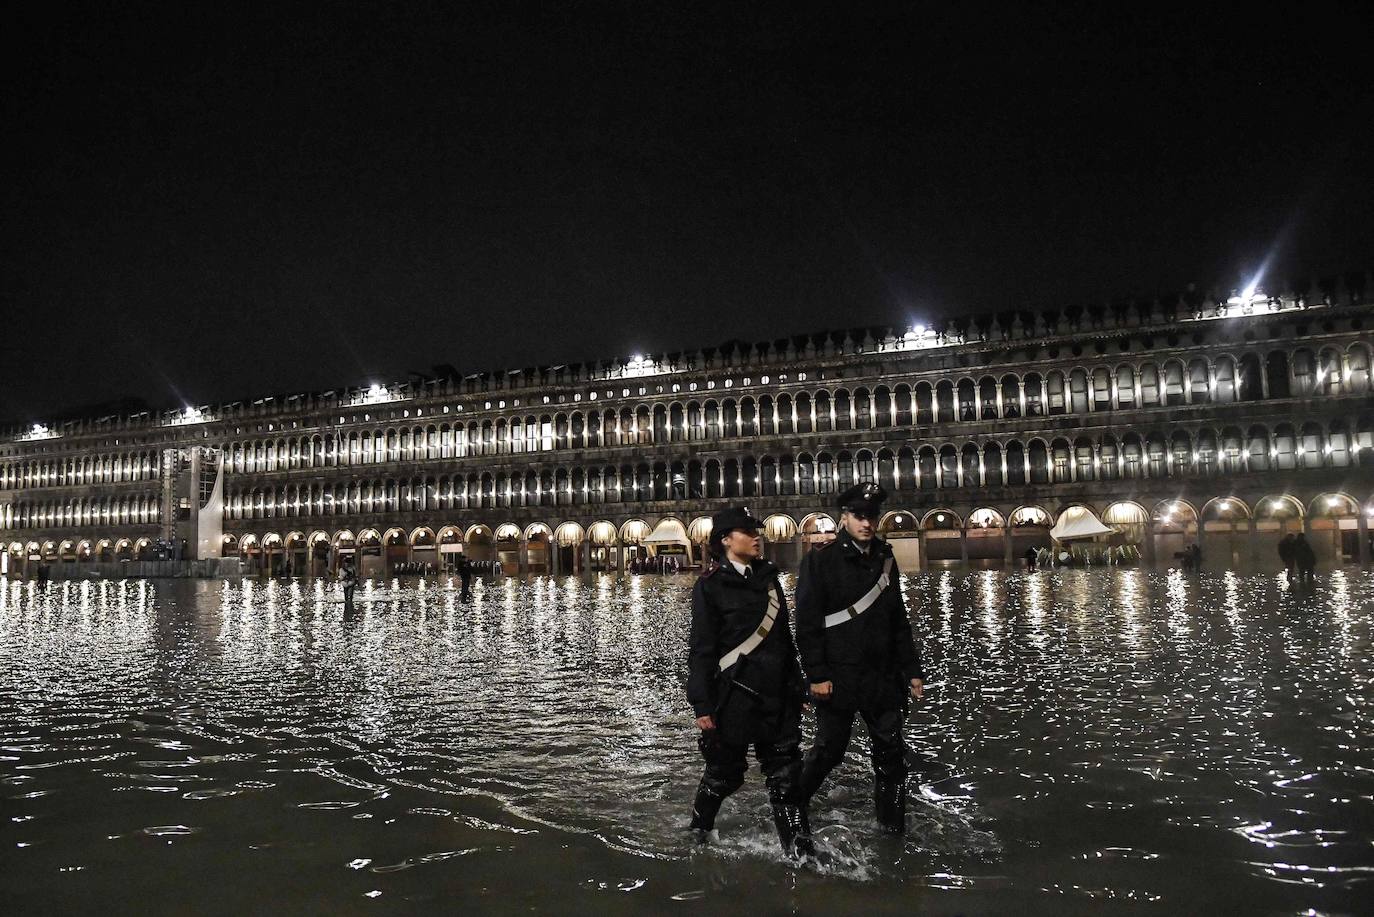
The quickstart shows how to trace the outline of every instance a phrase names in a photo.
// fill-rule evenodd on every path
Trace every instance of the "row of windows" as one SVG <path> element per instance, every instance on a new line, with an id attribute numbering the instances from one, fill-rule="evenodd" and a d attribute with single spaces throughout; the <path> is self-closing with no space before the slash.
<path id="1" fill-rule="evenodd" d="M 161 501 L 152 494 L 114 498 L 95 498 L 64 502 L 55 501 L 25 502 L 0 506 L 0 529 L 13 530 L 21 529 L 80 528 L 91 526 L 121 526 L 158 524 L 162 517 Z"/>
<path id="2" fill-rule="evenodd" d="M 1371 392 L 1369 352 L 1359 343 L 1343 352 L 1331 347 L 1320 351 L 1273 352 L 1263 359 L 1257 354 L 1141 365 L 985 377 L 868 388 L 825 390 L 733 399 L 646 404 L 614 410 L 506 418 L 456 425 L 430 425 L 231 444 L 226 447 L 228 466 L 236 474 L 547 451 L 824 432 L 1153 407 Z"/>
<path id="3" fill-rule="evenodd" d="M 1180 360 L 1034 373 L 976 377 L 780 394 L 773 396 L 696 400 L 588 412 L 581 411 L 446 424 L 231 443 L 224 448 L 229 471 L 243 473 L 575 449 L 823 432 L 1182 405 L 1344 394 L 1365 394 L 1371 392 L 1370 351 L 1359 341 L 1343 349 L 1330 347 Z M 13 462 L 0 465 L 0 490 L 151 480 L 159 473 L 160 457 L 156 451 L 60 460 Z"/>
<path id="4" fill-rule="evenodd" d="M 42 487 L 150 481 L 158 479 L 161 468 L 161 455 L 156 450 L 50 460 L 33 460 L 0 464 L 0 490 L 30 489 Z"/>
<path id="5" fill-rule="evenodd" d="M 1021 440 L 975 444 L 910 447 L 732 459 L 540 470 L 257 489 L 231 492 L 226 498 L 225 517 L 229 520 L 484 508 L 489 507 L 638 502 L 669 499 L 833 494 L 859 480 L 876 480 L 895 491 L 1067 483 L 1085 481 L 1219 475 L 1329 467 L 1374 466 L 1374 420 L 1366 419 L 1353 431 L 1344 424 L 1235 428 L 1135 435 Z"/>
<path id="6" fill-rule="evenodd" d="M 1374 465 L 1374 419 L 1366 415 L 1352 426 L 1341 420 L 1320 424 L 1234 427 L 1112 436 L 1017 440 L 849 451 L 720 460 L 534 470 L 513 474 L 482 474 L 231 491 L 225 499 L 225 519 L 471 508 L 494 506 L 567 505 L 695 498 L 831 494 L 859 480 L 876 480 L 897 491 L 1242 473 Z M 26 501 L 0 506 L 0 529 L 55 528 L 91 525 L 132 525 L 157 523 L 161 507 L 153 495 L 71 501 Z"/>

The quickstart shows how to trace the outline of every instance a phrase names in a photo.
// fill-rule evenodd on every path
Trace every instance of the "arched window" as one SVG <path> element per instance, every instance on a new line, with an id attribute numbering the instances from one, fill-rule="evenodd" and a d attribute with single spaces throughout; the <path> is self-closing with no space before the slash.
<path id="1" fill-rule="evenodd" d="M 1023 486 L 1026 482 L 1026 453 L 1023 445 L 1018 441 L 1010 441 L 1005 447 L 1006 483 L 1013 486 Z"/>
<path id="2" fill-rule="evenodd" d="M 1070 374 L 1069 378 L 1071 398 L 1071 412 L 1076 413 L 1085 413 L 1090 409 L 1089 384 L 1086 372 L 1081 369 L 1073 369 Z"/>
<path id="3" fill-rule="evenodd" d="M 1127 365 L 1121 365 L 1116 368 L 1116 379 L 1117 401 L 1119 406 L 1127 409 L 1135 406 L 1136 399 L 1135 388 L 1135 378 L 1133 369 Z"/>
<path id="4" fill-rule="evenodd" d="M 853 414 L 855 423 L 855 429 L 869 429 L 872 425 L 872 417 L 871 400 L 868 390 L 860 388 L 854 394 Z"/>
<path id="5" fill-rule="evenodd" d="M 1260 426 L 1252 426 L 1248 432 L 1247 437 L 1247 466 L 1249 471 L 1254 472 L 1266 471 L 1270 469 L 1271 448 L 1267 429 Z"/>
<path id="6" fill-rule="evenodd" d="M 821 494 L 835 493 L 835 474 L 832 458 L 829 453 L 822 453 L 817 457 L 816 470 L 816 476 L 817 492 Z"/>
<path id="7" fill-rule="evenodd" d="M 813 459 L 809 453 L 803 453 L 797 457 L 797 470 L 799 486 L 799 492 L 804 495 L 816 494 L 815 469 Z"/>
<path id="8" fill-rule="evenodd" d="M 1208 368 L 1205 360 L 1198 358 L 1190 362 L 1188 370 L 1188 377 L 1191 403 L 1196 404 L 1208 403 L 1212 400 L 1209 382 Z"/>
<path id="9" fill-rule="evenodd" d="M 1214 379 L 1215 389 L 1214 400 L 1218 403 L 1231 403 L 1237 400 L 1235 363 L 1230 356 L 1222 356 L 1215 361 L 1214 370 Z"/>
<path id="10" fill-rule="evenodd" d="M 1093 370 L 1091 378 L 1093 410 L 1098 411 L 1107 411 L 1113 409 L 1111 372 L 1105 367 L 1098 367 Z"/>
<path id="11" fill-rule="evenodd" d="M 982 465 L 984 480 L 987 486 L 994 487 L 1002 486 L 1004 482 L 1002 449 L 995 443 L 988 443 L 983 447 Z"/>
<path id="12" fill-rule="evenodd" d="M 1056 371 L 1048 374 L 1045 387 L 1046 409 L 1048 414 L 1054 415 L 1066 413 L 1067 407 L 1064 375 L 1060 372 Z"/>

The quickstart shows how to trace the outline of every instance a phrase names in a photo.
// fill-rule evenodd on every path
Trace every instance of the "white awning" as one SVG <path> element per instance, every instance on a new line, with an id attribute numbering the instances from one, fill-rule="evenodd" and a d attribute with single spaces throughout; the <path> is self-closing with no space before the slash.
<path id="1" fill-rule="evenodd" d="M 1088 508 L 1080 506 L 1072 506 L 1062 512 L 1050 533 L 1053 540 L 1062 541 L 1082 539 L 1114 534 L 1115 530 L 1101 523 Z"/>
<path id="2" fill-rule="evenodd" d="M 691 543 L 684 528 L 681 523 L 675 520 L 663 520 L 651 534 L 640 542 L 643 546 L 652 546 L 672 544 L 678 544 L 690 546 Z"/>

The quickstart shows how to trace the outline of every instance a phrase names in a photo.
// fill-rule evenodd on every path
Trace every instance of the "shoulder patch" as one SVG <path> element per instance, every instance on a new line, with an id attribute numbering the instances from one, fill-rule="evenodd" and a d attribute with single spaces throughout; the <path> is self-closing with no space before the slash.
<path id="1" fill-rule="evenodd" d="M 715 561 L 711 561 L 699 576 L 702 578 L 708 578 L 712 576 L 721 569 L 720 564 Z"/>

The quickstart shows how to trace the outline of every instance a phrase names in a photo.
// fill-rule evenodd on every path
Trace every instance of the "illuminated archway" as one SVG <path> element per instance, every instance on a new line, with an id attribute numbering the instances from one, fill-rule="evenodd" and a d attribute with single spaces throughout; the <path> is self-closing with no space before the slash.
<path id="1" fill-rule="evenodd" d="M 764 521 L 763 533 L 765 538 L 770 542 L 789 542 L 797 536 L 799 528 L 795 520 L 789 515 L 782 513 L 776 513 L 767 517 Z"/>

